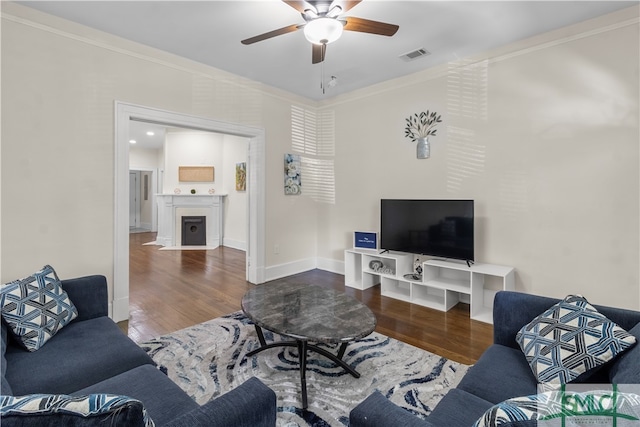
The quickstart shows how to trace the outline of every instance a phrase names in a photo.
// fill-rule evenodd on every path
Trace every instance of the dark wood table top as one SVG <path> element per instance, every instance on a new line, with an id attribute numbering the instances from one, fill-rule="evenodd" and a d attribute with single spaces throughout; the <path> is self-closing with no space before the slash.
<path id="1" fill-rule="evenodd" d="M 369 335 L 376 327 L 376 317 L 367 306 L 350 296 L 340 292 L 310 284 L 281 283 L 258 285 L 248 291 L 242 299 L 242 310 L 258 327 L 298 340 L 328 343 L 342 343 L 352 341 Z"/>

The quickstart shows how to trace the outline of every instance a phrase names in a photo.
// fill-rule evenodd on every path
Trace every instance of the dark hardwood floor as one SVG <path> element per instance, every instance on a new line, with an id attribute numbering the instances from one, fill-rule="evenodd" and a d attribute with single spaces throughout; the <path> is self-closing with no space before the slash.
<path id="1" fill-rule="evenodd" d="M 128 322 L 121 322 L 121 326 L 135 342 L 140 342 L 240 310 L 240 302 L 243 295 L 253 285 L 245 281 L 245 255 L 243 251 L 222 247 L 215 250 L 159 251 L 160 246 L 142 245 L 155 239 L 155 233 L 137 233 L 130 235 L 130 317 Z M 300 282 L 318 285 L 342 291 L 365 303 L 375 314 L 378 321 L 376 331 L 415 346 L 465 364 L 473 364 L 492 341 L 492 325 L 469 319 L 469 305 L 461 303 L 446 313 L 381 296 L 379 286 L 362 291 L 344 286 L 344 276 L 319 270 L 314 270 L 271 282 Z"/>

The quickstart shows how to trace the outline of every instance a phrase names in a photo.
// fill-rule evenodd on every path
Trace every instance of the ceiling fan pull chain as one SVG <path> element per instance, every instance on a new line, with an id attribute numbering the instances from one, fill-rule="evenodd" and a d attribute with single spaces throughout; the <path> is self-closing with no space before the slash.
<path id="1" fill-rule="evenodd" d="M 325 94 L 324 79 L 324 67 L 325 61 L 321 62 L 321 78 L 320 85 L 322 92 L 323 96 Z"/>

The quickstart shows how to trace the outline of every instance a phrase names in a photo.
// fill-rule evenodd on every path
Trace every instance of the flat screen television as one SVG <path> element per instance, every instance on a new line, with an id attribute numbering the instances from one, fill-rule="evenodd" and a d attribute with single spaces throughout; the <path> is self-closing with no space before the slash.
<path id="1" fill-rule="evenodd" d="M 474 261 L 474 200 L 419 200 L 381 199 L 381 221 L 380 248 L 384 250 L 404 252 L 458 260 Z"/>

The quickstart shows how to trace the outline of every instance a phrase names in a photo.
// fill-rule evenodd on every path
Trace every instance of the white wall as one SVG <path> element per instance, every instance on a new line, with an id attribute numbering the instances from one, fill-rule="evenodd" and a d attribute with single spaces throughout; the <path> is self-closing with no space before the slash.
<path id="1" fill-rule="evenodd" d="M 209 194 L 209 190 L 214 189 L 219 195 L 224 187 L 223 135 L 207 132 L 179 130 L 181 131 L 167 131 L 165 141 L 165 159 L 164 194 L 173 194 L 176 189 L 181 191 L 181 194 L 190 194 L 190 190 L 195 189 L 197 194 Z M 179 182 L 178 173 L 180 166 L 214 166 L 214 182 Z"/>
<path id="2" fill-rule="evenodd" d="M 160 149 L 152 149 L 136 147 L 135 145 L 131 145 L 129 149 L 129 169 L 134 170 L 146 170 L 161 169 L 163 166 L 162 161 L 163 157 Z"/>
<path id="3" fill-rule="evenodd" d="M 227 195 L 225 202 L 224 245 L 242 250 L 246 250 L 247 244 L 247 218 L 248 206 L 247 191 L 237 191 L 235 187 L 235 167 L 237 163 L 247 162 L 248 139 L 229 135 L 224 135 L 223 140 L 223 161 L 224 167 L 222 173 L 224 176 L 224 185 L 223 190 Z"/>
<path id="4" fill-rule="evenodd" d="M 385 84 L 326 103 L 325 108 L 335 109 L 337 203 L 320 208 L 319 258 L 342 259 L 344 248 L 351 245 L 353 230 L 379 230 L 379 199 L 384 198 L 474 198 L 476 211 L 476 261 L 515 266 L 518 290 L 557 297 L 577 292 L 598 303 L 640 309 L 639 192 L 639 53 L 638 8 L 631 12 L 618 13 L 617 25 L 602 19 L 588 28 L 563 29 L 563 36 L 549 35 L 550 41 L 526 41 L 478 59 L 476 65 L 455 64 Z M 443 114 L 443 122 L 436 137 L 431 137 L 431 159 L 416 160 L 415 144 L 404 136 L 404 119 L 411 114 L 429 109 Z M 465 77 L 464 86 L 459 85 L 460 72 Z"/>

